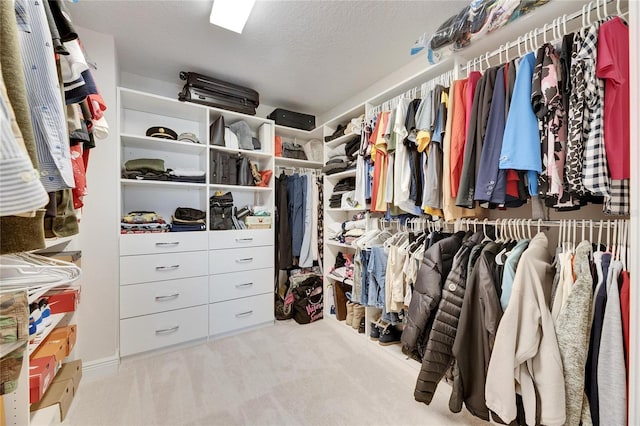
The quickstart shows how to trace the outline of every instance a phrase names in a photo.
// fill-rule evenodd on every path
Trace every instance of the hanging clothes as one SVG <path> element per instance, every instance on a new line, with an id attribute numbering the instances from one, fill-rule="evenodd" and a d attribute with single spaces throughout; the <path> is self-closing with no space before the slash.
<path id="1" fill-rule="evenodd" d="M 548 243 L 546 235 L 539 233 L 534 237 L 521 257 L 514 281 L 512 293 L 508 308 L 504 313 L 497 332 L 494 348 L 487 372 L 486 388 L 486 406 L 497 414 L 502 421 L 510 422 L 516 418 L 516 386 L 519 384 L 524 406 L 527 424 L 563 424 L 565 420 L 565 395 L 563 370 L 553 323 L 548 307 L 548 301 L 552 279 L 551 260 L 548 251 Z M 528 322 L 525 318 L 540 318 L 535 322 Z"/>

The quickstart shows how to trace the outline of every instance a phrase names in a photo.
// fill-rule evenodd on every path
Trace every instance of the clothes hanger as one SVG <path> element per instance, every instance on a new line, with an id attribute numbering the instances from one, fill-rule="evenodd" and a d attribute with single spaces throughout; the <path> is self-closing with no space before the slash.
<path id="1" fill-rule="evenodd" d="M 599 228 L 597 244 L 598 250 L 599 251 L 601 250 L 602 242 L 602 236 L 603 224 L 603 220 L 600 220 L 599 224 Z"/>
<path id="2" fill-rule="evenodd" d="M 538 219 L 537 224 L 537 233 L 539 234 L 541 231 L 542 219 Z"/>
<path id="3" fill-rule="evenodd" d="M 593 220 L 589 219 L 589 242 L 592 243 L 593 243 Z"/>
<path id="4" fill-rule="evenodd" d="M 532 219 L 529 219 L 527 223 L 527 231 L 528 239 L 530 240 L 532 237 L 532 233 L 531 229 Z"/>
<path id="5" fill-rule="evenodd" d="M 601 15 L 601 7 L 600 0 L 596 0 L 596 12 L 598 19 L 598 21 L 600 21 L 604 18 Z M 606 3 L 606 0 L 605 1 Z"/>
<path id="6" fill-rule="evenodd" d="M 563 36 L 568 34 L 567 28 L 566 23 L 567 25 L 567 15 L 565 14 L 564 13 L 562 18 L 563 32 Z"/>

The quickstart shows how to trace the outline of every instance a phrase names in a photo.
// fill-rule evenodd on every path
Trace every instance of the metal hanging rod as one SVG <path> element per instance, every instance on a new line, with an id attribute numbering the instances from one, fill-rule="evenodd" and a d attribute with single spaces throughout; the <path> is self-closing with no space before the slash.
<path id="1" fill-rule="evenodd" d="M 435 86 L 439 84 L 449 86 L 453 80 L 454 76 L 454 70 L 449 70 L 435 77 L 396 96 L 372 108 L 371 114 L 377 114 L 384 111 L 389 111 L 396 107 L 402 98 L 413 99 L 417 98 L 419 94 L 423 98 L 426 94 L 426 93 L 435 88 Z"/>
<path id="2" fill-rule="evenodd" d="M 486 70 L 490 65 L 489 59 L 494 57 L 499 56 L 502 64 L 504 54 L 507 63 L 509 60 L 509 50 L 517 47 L 519 56 L 534 50 L 540 45 L 538 39 L 539 35 L 543 38 L 543 42 L 547 43 L 547 33 L 551 31 L 552 38 L 548 41 L 553 41 L 561 39 L 564 35 L 568 34 L 566 23 L 581 18 L 581 29 L 591 25 L 591 13 L 595 10 L 597 19 L 601 20 L 609 16 L 626 16 L 628 11 L 622 12 L 621 7 L 621 0 L 595 0 L 583 5 L 582 9 L 569 15 L 564 15 L 541 27 L 536 28 L 520 36 L 514 41 L 501 45 L 498 49 L 488 52 L 469 61 L 464 65 L 459 66 L 460 72 L 467 72 L 471 70 L 477 70 L 481 71 L 484 65 Z M 608 3 L 616 3 L 615 12 L 610 14 L 606 7 Z M 521 49 L 522 45 L 525 48 L 523 53 Z"/>

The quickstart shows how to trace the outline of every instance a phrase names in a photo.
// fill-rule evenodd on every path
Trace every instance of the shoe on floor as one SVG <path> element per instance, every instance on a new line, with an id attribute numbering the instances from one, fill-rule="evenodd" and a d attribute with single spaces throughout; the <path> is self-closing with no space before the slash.
<path id="1" fill-rule="evenodd" d="M 358 329 L 358 333 L 360 334 L 364 334 L 365 332 L 365 317 L 363 316 L 360 321 L 360 323 Z"/>
<path id="2" fill-rule="evenodd" d="M 357 304 L 353 304 L 353 317 L 351 325 L 356 330 L 358 330 L 361 321 L 365 316 L 365 307 L 362 305 Z"/>
<path id="3" fill-rule="evenodd" d="M 351 326 L 352 325 L 353 315 L 353 311 L 354 303 L 347 301 L 346 304 L 346 318 L 345 322 L 347 326 Z"/>
<path id="4" fill-rule="evenodd" d="M 371 340 L 378 341 L 380 336 L 380 328 L 379 328 L 377 323 L 376 322 L 372 322 L 371 324 L 370 337 Z"/>
<path id="5" fill-rule="evenodd" d="M 390 324 L 380 331 L 379 344 L 385 346 L 400 343 L 401 339 L 401 331 L 394 326 Z"/>

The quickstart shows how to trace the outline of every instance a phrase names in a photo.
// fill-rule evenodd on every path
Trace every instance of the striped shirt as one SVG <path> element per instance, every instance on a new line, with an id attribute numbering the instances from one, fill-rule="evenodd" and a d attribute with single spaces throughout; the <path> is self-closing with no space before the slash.
<path id="1" fill-rule="evenodd" d="M 65 121 L 64 108 L 57 72 L 51 36 L 42 0 L 27 0 L 21 3 L 26 9 L 31 32 L 20 32 L 19 34 L 28 99 L 32 122 L 34 130 L 41 181 L 47 191 L 51 192 L 75 186 L 71 161 L 68 134 Z"/>

